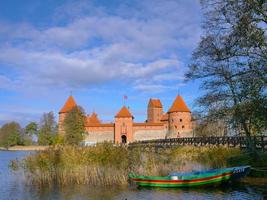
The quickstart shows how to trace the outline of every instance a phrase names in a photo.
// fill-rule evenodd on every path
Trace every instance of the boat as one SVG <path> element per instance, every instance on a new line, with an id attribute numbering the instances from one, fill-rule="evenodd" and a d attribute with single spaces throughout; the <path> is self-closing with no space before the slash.
<path id="1" fill-rule="evenodd" d="M 141 176 L 133 174 L 129 174 L 129 178 L 138 186 L 157 187 L 189 187 L 202 186 L 220 184 L 230 182 L 234 182 L 239 180 L 244 177 L 248 174 L 250 170 L 250 166 L 241 166 L 237 167 L 227 168 L 208 170 L 201 171 L 185 172 L 176 172 L 172 173 L 167 176 Z"/>
<path id="2" fill-rule="evenodd" d="M 261 167 L 257 168 L 251 168 L 250 172 L 250 176 L 253 177 L 259 177 L 263 178 L 267 177 L 267 168 L 265 167 Z"/>

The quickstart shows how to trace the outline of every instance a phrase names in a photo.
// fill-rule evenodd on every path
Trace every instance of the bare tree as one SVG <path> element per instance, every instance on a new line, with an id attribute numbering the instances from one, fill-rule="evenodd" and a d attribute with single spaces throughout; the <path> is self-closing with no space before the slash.
<path id="1" fill-rule="evenodd" d="M 258 134 L 267 129 L 267 97 L 266 93 L 267 73 L 267 36 L 266 32 L 267 24 L 267 3 L 263 0 L 203 0 L 201 3 L 203 8 L 204 18 L 203 26 L 204 32 L 200 43 L 192 56 L 192 61 L 186 76 L 188 80 L 202 79 L 202 83 L 201 88 L 207 91 L 198 101 L 207 115 L 214 119 L 223 119 L 233 127 L 239 130 L 249 136 L 253 134 Z"/>

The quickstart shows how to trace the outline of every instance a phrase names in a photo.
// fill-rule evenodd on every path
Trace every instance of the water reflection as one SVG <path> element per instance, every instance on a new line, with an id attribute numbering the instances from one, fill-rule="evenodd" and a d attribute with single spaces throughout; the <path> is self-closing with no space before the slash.
<path id="1" fill-rule="evenodd" d="M 26 185 L 21 175 L 11 173 L 7 167 L 10 160 L 17 158 L 22 158 L 30 152 L 6 152 L 0 151 L 0 199 L 7 200 L 25 199 L 30 200 L 37 199 L 46 200 L 55 199 L 62 200 L 105 200 L 135 200 L 148 199 L 159 200 L 168 199 L 172 200 L 181 199 L 238 199 L 264 199 L 264 195 L 267 199 L 267 185 L 254 185 L 242 184 L 231 186 L 216 188 L 194 188 L 196 189 L 188 188 L 183 189 L 153 188 L 136 188 L 134 185 L 126 188 L 114 187 L 97 187 L 82 185 L 73 185 L 62 187 L 47 187 L 49 186 L 39 187 Z"/>

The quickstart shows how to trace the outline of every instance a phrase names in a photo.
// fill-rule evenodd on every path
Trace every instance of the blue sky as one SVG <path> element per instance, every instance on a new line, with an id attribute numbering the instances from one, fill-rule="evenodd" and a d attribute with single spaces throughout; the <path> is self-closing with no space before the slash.
<path id="1" fill-rule="evenodd" d="M 182 95 L 190 108 L 195 109 L 194 101 L 199 94 L 199 84 L 195 82 L 184 83 L 184 73 L 190 60 L 191 54 L 199 41 L 201 33 L 201 15 L 199 2 L 195 0 L 188 1 L 182 0 L 133 0 L 129 1 L 115 0 L 77 0 L 73 1 L 53 0 L 10 0 L 0 2 L 0 125 L 6 122 L 14 120 L 24 125 L 31 121 L 39 121 L 42 113 L 52 111 L 56 114 L 63 105 L 71 91 L 78 104 L 82 106 L 89 115 L 94 110 L 103 121 L 112 121 L 113 117 L 123 104 L 123 96 L 128 95 L 127 103 L 135 117 L 135 121 L 144 121 L 146 117 L 146 108 L 149 98 L 160 98 L 166 112 L 178 93 Z"/>

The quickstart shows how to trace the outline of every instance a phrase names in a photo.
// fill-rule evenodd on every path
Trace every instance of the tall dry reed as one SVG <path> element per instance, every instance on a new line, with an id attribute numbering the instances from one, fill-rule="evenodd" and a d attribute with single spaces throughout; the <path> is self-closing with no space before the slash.
<path id="1" fill-rule="evenodd" d="M 171 172 L 176 171 L 188 171 L 206 168 L 223 167 L 227 166 L 227 159 L 234 155 L 240 154 L 240 151 L 236 149 L 230 149 L 219 147 L 207 148 L 209 147 L 179 147 L 172 149 L 161 150 L 160 152 L 152 152 L 148 149 L 138 149 L 140 148 L 129 149 L 125 146 L 114 146 L 109 143 L 103 143 L 93 147 L 63 146 L 54 147 L 44 151 L 38 152 L 28 156 L 22 161 L 17 164 L 23 169 L 28 181 L 33 184 L 43 185 L 54 184 L 54 183 L 63 185 L 70 184 L 110 185 L 128 185 L 128 174 L 133 173 L 145 175 L 166 175 Z"/>

